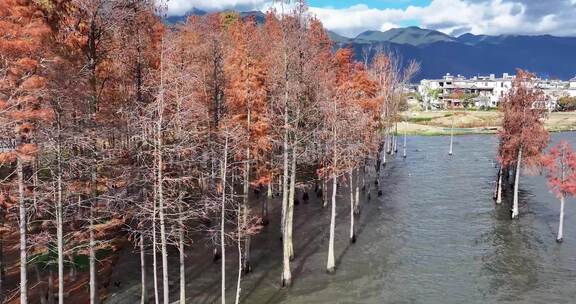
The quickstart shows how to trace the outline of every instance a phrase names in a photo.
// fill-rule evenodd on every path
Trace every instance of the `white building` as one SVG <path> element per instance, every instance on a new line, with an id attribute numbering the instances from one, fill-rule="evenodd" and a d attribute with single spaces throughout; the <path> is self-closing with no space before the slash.
<path id="1" fill-rule="evenodd" d="M 493 74 L 486 76 L 478 76 L 471 78 L 466 78 L 460 75 L 454 76 L 447 73 L 442 79 L 422 80 L 418 88 L 418 92 L 422 97 L 425 109 L 438 109 L 452 107 L 462 107 L 464 106 L 480 108 L 492 108 L 497 107 L 502 98 L 507 94 L 512 87 L 515 76 L 505 73 L 499 79 Z M 543 101 L 548 109 L 554 109 L 559 98 L 566 96 L 576 97 L 576 77 L 568 82 L 559 80 L 537 79 L 534 85 L 543 91 L 546 99 Z"/>
<path id="2" fill-rule="evenodd" d="M 497 78 L 494 74 L 487 76 L 479 76 L 471 78 L 466 78 L 460 75 L 454 76 L 447 73 L 442 79 L 430 80 L 425 79 L 421 81 L 418 91 L 422 97 L 426 106 L 432 108 L 462 107 L 465 102 L 472 103 L 477 107 L 496 107 L 501 98 L 505 95 L 512 86 L 513 77 L 506 73 L 501 78 Z"/>

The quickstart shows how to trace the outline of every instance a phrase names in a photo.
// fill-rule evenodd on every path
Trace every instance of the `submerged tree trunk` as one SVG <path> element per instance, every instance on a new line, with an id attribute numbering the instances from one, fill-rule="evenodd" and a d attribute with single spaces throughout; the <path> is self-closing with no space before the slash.
<path id="1" fill-rule="evenodd" d="M 250 171 L 250 147 L 246 147 L 246 157 L 244 177 L 243 183 L 243 187 L 242 214 L 242 227 L 247 227 L 248 225 L 247 220 L 248 222 L 249 208 L 248 203 L 249 193 Z M 251 270 L 250 257 L 250 253 L 251 239 L 250 235 L 246 235 L 244 247 L 245 247 L 243 260 L 242 265 L 242 269 L 245 273 L 249 273 Z M 248 108 L 247 115 L 247 124 L 248 134 L 250 134 L 251 116 L 251 112 Z M 248 135 L 248 142 L 250 141 L 250 137 Z"/>
<path id="2" fill-rule="evenodd" d="M 89 278 L 90 292 L 89 290 L 90 298 L 90 304 L 98 304 L 99 300 L 97 292 L 98 291 L 97 284 L 96 254 L 95 250 L 96 244 L 94 232 L 94 218 L 92 201 L 90 206 L 89 233 Z"/>
<path id="3" fill-rule="evenodd" d="M 560 198 L 561 207 L 560 208 L 560 213 L 559 226 L 557 238 L 557 242 L 559 243 L 563 242 L 563 230 L 564 218 L 565 198 L 564 194 L 562 194 Z"/>
<path id="4" fill-rule="evenodd" d="M 358 215 L 359 214 L 360 214 L 360 185 L 359 181 L 360 177 L 360 168 L 357 168 L 356 170 L 356 174 L 355 193 L 354 210 L 354 214 Z"/>
<path id="5" fill-rule="evenodd" d="M 286 226 L 288 207 L 288 193 L 289 161 L 288 162 L 289 154 L 289 149 L 288 145 L 289 135 L 288 98 L 288 91 L 286 87 L 285 91 L 284 102 L 284 127 L 283 150 L 283 173 L 282 196 L 282 215 L 281 224 L 282 234 L 283 256 L 282 286 L 290 286 L 292 282 L 290 266 L 290 250 Z M 287 58 L 285 54 L 285 61 L 286 62 Z"/>
<path id="6" fill-rule="evenodd" d="M 331 205 L 330 228 L 329 245 L 327 265 L 327 271 L 332 274 L 335 270 L 334 244 L 335 231 L 336 209 L 336 203 L 337 181 L 337 177 L 335 173 L 333 173 L 332 194 Z"/>
<path id="7" fill-rule="evenodd" d="M 521 169 L 522 157 L 522 147 L 519 148 L 517 164 L 515 172 L 514 189 L 513 207 L 511 216 L 513 220 L 514 219 L 518 218 L 519 214 L 519 208 L 518 204 L 519 196 L 518 198 L 519 192 L 518 194 L 519 188 L 519 182 Z"/>
<path id="8" fill-rule="evenodd" d="M 289 253 L 289 259 L 292 261 L 294 258 L 293 233 L 293 223 L 294 207 L 296 195 L 295 189 L 296 179 L 297 156 L 297 152 L 296 141 L 294 141 L 292 149 L 292 156 L 290 181 L 289 198 L 286 222 L 287 230 L 287 238 Z"/>
<path id="9" fill-rule="evenodd" d="M 407 124 L 405 121 L 404 126 L 404 134 L 403 151 L 403 158 L 406 158 L 407 156 Z"/>
<path id="10" fill-rule="evenodd" d="M 240 232 L 242 228 L 241 220 L 244 206 L 239 206 L 237 213 L 237 221 L 238 237 L 237 241 L 238 261 L 238 267 L 237 282 L 235 300 L 235 304 L 239 304 L 241 291 L 241 282 L 243 269 L 243 265 L 242 242 L 242 233 Z"/>
<path id="11" fill-rule="evenodd" d="M 502 188 L 503 174 L 503 170 L 504 169 L 500 168 L 498 176 L 497 188 L 496 201 L 497 204 L 501 204 L 502 202 Z"/>
<path id="12" fill-rule="evenodd" d="M 63 199 L 62 195 L 63 190 L 62 185 L 62 167 L 60 137 L 60 126 L 58 123 L 58 133 L 57 156 L 57 193 L 56 216 L 57 252 L 58 254 L 57 260 L 58 274 L 58 304 L 64 304 L 64 267 L 63 228 Z"/>
<path id="13" fill-rule="evenodd" d="M 225 142 L 223 161 L 223 165 L 221 170 L 222 174 L 222 193 L 221 202 L 220 235 L 221 259 L 221 303 L 225 304 L 226 300 L 225 295 L 225 263 L 226 259 L 225 248 L 225 225 L 226 203 L 226 192 L 227 170 L 228 144 L 228 135 L 226 135 Z"/>
<path id="14" fill-rule="evenodd" d="M 323 208 L 327 207 L 327 203 L 328 201 L 327 196 L 328 198 L 328 192 L 327 179 L 328 178 L 324 177 L 322 179 L 322 202 Z"/>
<path id="15" fill-rule="evenodd" d="M 354 197 L 353 176 L 353 169 L 351 169 L 349 173 L 350 201 L 350 228 L 349 239 L 351 243 L 355 243 L 356 239 L 356 238 L 354 230 L 354 218 L 355 202 Z"/>
<path id="16" fill-rule="evenodd" d="M 454 130 L 454 115 L 452 115 L 452 122 L 450 138 L 450 142 L 449 155 L 453 155 L 453 148 Z"/>
<path id="17" fill-rule="evenodd" d="M 18 201 L 19 205 L 19 223 L 20 245 L 20 304 L 28 304 L 27 283 L 27 219 L 26 214 L 27 212 L 25 199 L 24 194 L 24 182 L 23 167 L 22 160 L 18 158 L 17 163 L 17 167 L 18 189 L 19 197 Z"/>
<path id="18" fill-rule="evenodd" d="M 180 227 L 178 232 L 179 234 L 179 245 L 178 243 L 179 251 L 179 259 L 180 281 L 180 297 L 179 304 L 186 304 L 186 294 L 185 290 L 186 286 L 185 263 L 185 253 L 184 230 L 184 225 L 182 211 L 179 204 L 179 211 L 180 213 L 178 223 Z"/>
<path id="19" fill-rule="evenodd" d="M 159 304 L 160 298 L 159 298 L 158 275 L 157 247 L 156 249 L 157 244 L 156 227 L 156 216 L 157 212 L 156 197 L 153 201 L 152 224 L 152 247 L 153 269 L 153 276 L 154 294 L 155 304 Z M 156 188 L 154 191 L 156 192 Z"/>
<path id="20" fill-rule="evenodd" d="M 144 240 L 144 236 L 141 232 L 139 242 L 140 252 L 141 274 L 141 297 L 140 304 L 144 304 L 147 302 L 146 275 L 146 266 L 145 251 Z"/>

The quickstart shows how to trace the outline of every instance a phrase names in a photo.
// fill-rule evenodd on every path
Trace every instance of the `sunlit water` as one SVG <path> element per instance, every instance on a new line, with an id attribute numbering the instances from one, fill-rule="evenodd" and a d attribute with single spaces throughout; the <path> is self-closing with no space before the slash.
<path id="1" fill-rule="evenodd" d="M 323 209 L 316 200 L 296 206 L 294 230 L 296 259 L 292 264 L 294 281 L 291 289 L 280 288 L 281 251 L 277 217 L 253 243 L 253 272 L 243 279 L 242 302 L 251 304 L 278 303 L 310 304 L 323 303 L 576 303 L 576 205 L 574 200 L 567 200 L 564 244 L 556 244 L 555 237 L 558 223 L 559 201 L 549 192 L 544 177 L 524 175 L 521 180 L 521 218 L 514 221 L 509 219 L 509 202 L 497 207 L 491 198 L 497 171 L 494 163 L 497 141 L 495 136 L 462 136 L 455 139 L 454 156 L 448 156 L 449 137 L 408 137 L 408 158 L 391 159 L 381 178 L 382 197 L 378 197 L 373 185 L 372 200 L 368 202 L 363 194 L 361 215 L 357 220 L 357 243 L 350 245 L 348 241 L 349 217 L 349 196 L 345 189 L 339 194 L 336 239 L 337 272 L 330 275 L 325 272 L 328 242 L 329 208 Z M 220 265 L 211 263 L 206 251 L 189 249 L 188 292 L 191 303 L 219 303 Z M 138 259 L 133 257 L 120 259 L 133 265 L 132 295 L 124 288 L 114 293 L 111 302 L 125 303 L 138 300 Z M 227 266 L 229 270 L 228 301 L 232 303 L 235 284 L 236 256 L 231 255 Z M 554 143 L 561 137 L 576 145 L 576 133 L 553 134 Z M 171 263 L 174 278 L 171 282 L 177 292 L 177 257 Z"/>

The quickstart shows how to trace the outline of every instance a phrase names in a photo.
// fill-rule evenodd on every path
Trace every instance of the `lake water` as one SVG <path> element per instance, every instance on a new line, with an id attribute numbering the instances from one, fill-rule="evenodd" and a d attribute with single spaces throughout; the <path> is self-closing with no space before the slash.
<path id="1" fill-rule="evenodd" d="M 371 202 L 362 201 L 362 213 L 357 221 L 357 242 L 351 245 L 348 241 L 349 209 L 349 195 L 344 191 L 339 194 L 336 239 L 337 270 L 335 274 L 325 273 L 328 241 L 329 208 L 323 209 L 316 200 L 296 206 L 294 230 L 296 259 L 292 264 L 294 281 L 292 288 L 280 288 L 281 251 L 277 217 L 253 242 L 253 272 L 243 280 L 242 302 L 251 304 L 280 303 L 304 304 L 389 303 L 576 303 L 576 205 L 574 200 L 567 200 L 564 244 L 556 244 L 555 239 L 558 223 L 559 201 L 549 192 L 544 177 L 524 175 L 521 180 L 520 220 L 509 220 L 509 203 L 505 201 L 502 206 L 495 206 L 492 196 L 497 170 L 494 163 L 497 140 L 495 136 L 471 136 L 455 137 L 454 156 L 448 156 L 449 137 L 408 137 L 408 158 L 398 157 L 390 161 L 381 178 L 382 197 L 377 197 L 374 187 Z M 191 249 L 189 260 L 189 293 L 191 303 L 217 303 L 219 299 L 219 264 L 211 264 L 210 258 Z M 236 258 L 231 255 L 229 266 L 229 302 L 233 303 Z M 576 133 L 553 134 L 554 143 L 563 138 L 576 145 Z M 177 287 L 177 256 L 172 263 Z M 138 273 L 135 268 L 134 290 L 138 289 Z M 131 261 L 138 268 L 137 258 Z"/>

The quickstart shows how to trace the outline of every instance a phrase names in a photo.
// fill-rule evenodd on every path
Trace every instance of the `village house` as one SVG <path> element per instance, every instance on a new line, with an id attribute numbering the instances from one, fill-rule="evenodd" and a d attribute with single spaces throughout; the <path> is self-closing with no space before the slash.
<path id="1" fill-rule="evenodd" d="M 424 109 L 470 108 L 483 109 L 495 108 L 512 87 L 515 76 L 505 73 L 500 77 L 496 77 L 495 73 L 488 76 L 477 76 L 469 78 L 459 75 L 454 76 L 448 73 L 441 79 L 424 79 L 419 83 L 417 90 L 421 98 Z M 540 103 L 549 110 L 555 110 L 558 99 L 565 96 L 576 97 L 576 77 L 569 81 L 542 79 L 536 79 L 535 86 L 543 91 L 545 98 Z"/>

